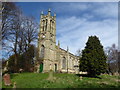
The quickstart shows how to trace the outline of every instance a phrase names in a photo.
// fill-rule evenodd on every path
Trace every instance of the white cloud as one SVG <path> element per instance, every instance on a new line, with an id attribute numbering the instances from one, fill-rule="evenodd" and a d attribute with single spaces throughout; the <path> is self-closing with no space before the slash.
<path id="1" fill-rule="evenodd" d="M 74 53 L 74 55 L 79 48 L 82 49 L 85 47 L 85 43 L 87 42 L 88 38 L 88 36 L 94 35 L 98 36 L 101 42 L 104 47 L 111 46 L 114 42 L 117 46 L 118 44 L 118 22 L 117 18 L 118 12 L 117 3 L 77 3 L 71 3 L 66 6 L 64 5 L 61 7 L 58 7 L 58 5 L 55 6 L 56 10 L 59 8 L 59 11 L 57 12 L 66 12 L 70 10 L 71 10 L 71 13 L 76 13 L 76 11 L 79 13 L 81 13 L 81 11 L 84 11 L 82 16 L 76 16 L 78 15 L 70 16 L 68 12 L 68 17 L 58 17 L 57 20 L 57 35 L 59 35 L 57 38 L 58 41 L 59 39 L 61 43 L 61 47 L 64 49 L 66 49 L 67 46 L 69 46 L 70 52 Z"/>
<path id="2" fill-rule="evenodd" d="M 57 3 L 58 4 L 54 3 L 52 5 L 54 8 L 56 12 L 60 13 L 59 12 L 65 13 L 64 12 L 73 12 L 74 13 L 74 12 L 78 12 L 78 11 L 84 11 L 84 10 L 87 10 L 88 8 L 91 8 L 92 6 L 91 4 L 87 4 L 87 3 Z M 60 5 L 62 5 L 60 6 Z M 73 12 L 73 11 L 75 11 Z"/>
<path id="3" fill-rule="evenodd" d="M 109 17 L 118 18 L 116 16 L 118 13 L 118 4 L 116 3 L 102 3 L 100 4 L 99 2 L 97 8 L 93 10 L 93 14 L 94 13 L 100 16 L 108 18 L 106 17 Z"/>
<path id="4" fill-rule="evenodd" d="M 88 17 L 92 16 L 89 14 L 93 14 L 99 16 L 98 19 L 99 17 L 103 17 L 107 18 L 109 17 L 113 18 L 117 18 L 116 16 L 118 13 L 118 3 L 116 2 L 110 2 L 112 3 L 108 2 L 91 2 L 93 3 L 89 2 L 90 3 L 86 2 L 87 3 L 83 2 L 80 2 L 76 3 L 54 3 L 51 5 L 56 13 L 59 13 L 57 14 L 61 13 L 66 14 L 64 13 L 68 14 L 72 14 L 70 13 L 75 14 L 79 14 L 81 15 L 85 13 L 86 15 L 87 13 L 87 17 L 90 16 Z M 86 16 L 85 14 L 84 16 Z"/>
<path id="5" fill-rule="evenodd" d="M 88 36 L 95 35 L 97 35 L 101 41 L 102 45 L 105 47 L 112 45 L 113 43 L 117 44 L 118 38 L 117 20 L 112 19 L 108 19 L 100 21 L 90 21 L 83 18 L 78 18 L 74 16 L 75 17 L 65 18 L 67 19 L 63 18 L 64 19 L 60 18 L 60 21 L 57 23 L 59 23 L 57 26 L 58 26 L 57 33 L 62 35 L 56 39 L 61 41 L 61 47 L 65 49 L 68 45 L 70 49 L 70 52 L 75 53 L 76 53 L 77 49 L 82 48 L 82 50 L 85 46 L 86 41 L 87 43 Z M 60 24 L 59 22 L 64 22 Z"/>

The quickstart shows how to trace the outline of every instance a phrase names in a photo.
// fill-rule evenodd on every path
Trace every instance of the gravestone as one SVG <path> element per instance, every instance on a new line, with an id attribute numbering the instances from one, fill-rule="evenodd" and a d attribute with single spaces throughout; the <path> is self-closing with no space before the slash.
<path id="1" fill-rule="evenodd" d="M 53 71 L 51 70 L 50 69 L 49 74 L 48 80 L 53 80 L 54 76 L 53 78 Z"/>
<path id="2" fill-rule="evenodd" d="M 80 78 L 81 81 L 83 79 L 81 75 Z"/>
<path id="3" fill-rule="evenodd" d="M 39 73 L 40 69 L 40 65 L 39 62 L 36 62 L 35 66 L 34 67 L 34 73 Z"/>
<path id="4" fill-rule="evenodd" d="M 50 63 L 50 68 L 49 75 L 47 80 L 48 80 L 52 81 L 56 79 L 54 76 L 54 75 L 51 64 Z"/>
<path id="5" fill-rule="evenodd" d="M 16 88 L 16 82 L 14 82 L 13 87 L 14 88 Z"/>
<path id="6" fill-rule="evenodd" d="M 37 64 L 37 73 L 39 73 L 40 69 L 40 64 Z"/>
<path id="7" fill-rule="evenodd" d="M 23 71 L 23 69 L 21 67 L 19 70 L 19 73 L 22 73 Z"/>
<path id="8" fill-rule="evenodd" d="M 33 72 L 34 70 L 34 68 L 30 68 L 30 72 Z"/>
<path id="9" fill-rule="evenodd" d="M 10 78 L 10 74 L 6 74 L 3 76 L 4 84 L 8 86 L 12 84 Z"/>

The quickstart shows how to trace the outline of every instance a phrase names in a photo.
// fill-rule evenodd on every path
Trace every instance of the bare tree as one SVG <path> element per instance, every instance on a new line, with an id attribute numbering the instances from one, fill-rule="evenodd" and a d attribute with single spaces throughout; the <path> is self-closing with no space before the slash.
<path id="1" fill-rule="evenodd" d="M 32 41 L 36 40 L 38 35 L 37 30 L 38 32 L 39 25 L 35 22 L 33 17 L 26 17 L 25 21 L 26 25 L 25 27 L 26 39 L 28 45 L 31 44 Z"/>
<path id="2" fill-rule="evenodd" d="M 22 20 L 21 24 L 21 28 L 19 34 L 19 43 L 18 41 L 19 50 L 21 53 L 25 52 L 29 47 L 31 43 L 35 42 L 35 40 L 37 40 L 38 35 L 38 31 L 37 33 L 39 26 L 35 21 L 33 17 L 30 17 L 22 16 L 21 20 Z"/>
<path id="3" fill-rule="evenodd" d="M 24 49 L 26 53 L 28 49 L 31 48 L 31 44 L 33 43 L 37 43 L 34 41 L 37 40 L 38 35 L 38 31 L 37 33 L 39 27 L 40 26 L 36 23 L 34 18 L 32 17 L 24 17 L 23 24 L 23 26 L 24 32 L 23 32 L 25 36 L 23 36 L 24 38 L 24 42 L 25 40 L 24 45 Z M 28 56 L 26 56 L 26 59 L 27 61 L 25 61 L 26 64 L 30 66 L 31 66 L 30 63 L 32 60 L 30 59 L 28 60 Z M 28 68 L 27 66 L 26 69 Z M 31 51 L 31 53 L 32 53 L 32 52 Z"/>
<path id="4" fill-rule="evenodd" d="M 117 49 L 115 44 L 114 43 L 111 47 L 107 47 L 105 51 L 106 53 L 108 66 L 108 72 L 112 74 L 112 75 L 117 72 L 118 72 L 118 49 Z"/>
<path id="5" fill-rule="evenodd" d="M 4 40 L 6 40 L 9 36 L 9 32 L 12 28 L 13 22 L 15 17 L 15 13 L 17 8 L 15 4 L 11 2 L 3 2 L 2 5 L 2 11 L 1 9 L 2 13 L 2 26 L 1 24 L 2 28 L 1 27 L 2 35 L 2 42 L 3 40 L 2 45 L 5 46 L 5 44 Z"/>
<path id="6" fill-rule="evenodd" d="M 2 40 L 6 42 L 7 42 L 6 46 L 4 42 L 3 43 L 4 46 L 7 50 L 7 52 L 13 52 L 14 58 L 14 62 L 15 70 L 13 71 L 17 71 L 18 69 L 18 64 L 19 56 L 25 54 L 23 53 L 28 52 L 30 46 L 31 49 L 31 44 L 35 43 L 35 40 L 37 40 L 38 34 L 37 30 L 38 32 L 39 25 L 38 25 L 33 17 L 24 16 L 21 10 L 13 3 L 3 3 L 2 10 L 3 15 L 1 16 L 3 17 L 2 20 Z M 28 56 L 23 55 L 26 57 Z"/>
<path id="7" fill-rule="evenodd" d="M 15 58 L 14 62 L 15 68 L 15 73 L 18 69 L 17 64 L 18 58 L 18 54 L 19 50 L 18 52 L 19 48 L 18 50 L 19 35 L 21 30 L 21 12 L 18 8 L 14 14 L 15 14 L 14 20 L 12 25 L 12 29 L 9 31 L 9 35 L 10 34 L 8 39 L 7 40 L 9 43 L 8 47 L 10 48 L 13 53 L 14 53 L 15 57 L 14 60 Z"/>
<path id="8" fill-rule="evenodd" d="M 2 5 L 2 27 L 1 25 L 2 29 L 1 27 L 2 35 L 2 45 L 4 50 L 7 50 L 7 54 L 11 48 L 11 51 L 15 53 L 15 66 L 17 63 L 17 47 L 18 37 L 19 29 L 18 31 L 19 25 L 18 23 L 19 21 L 18 17 L 19 19 L 19 10 L 20 12 L 19 8 L 14 4 L 16 3 L 10 2 L 3 2 Z"/>

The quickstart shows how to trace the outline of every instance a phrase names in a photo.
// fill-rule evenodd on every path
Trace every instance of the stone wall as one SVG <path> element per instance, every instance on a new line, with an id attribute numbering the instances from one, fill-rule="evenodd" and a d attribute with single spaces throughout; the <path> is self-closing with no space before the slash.
<path id="1" fill-rule="evenodd" d="M 78 61 L 79 63 L 79 58 L 76 56 L 70 53 L 68 49 L 66 50 L 60 48 L 60 44 L 59 42 L 57 47 L 56 42 L 56 14 L 53 15 L 55 16 L 51 16 L 51 12 L 49 8 L 47 16 L 46 14 L 45 16 L 42 11 L 41 15 L 40 24 L 40 29 L 38 43 L 38 52 L 39 56 L 43 56 L 41 55 L 44 53 L 42 60 L 43 66 L 43 72 L 49 72 L 51 70 L 55 71 L 62 72 L 74 73 L 78 71 L 78 67 L 74 67 L 79 65 Z M 42 53 L 43 50 L 44 52 Z M 44 50 L 43 49 L 44 47 Z"/>

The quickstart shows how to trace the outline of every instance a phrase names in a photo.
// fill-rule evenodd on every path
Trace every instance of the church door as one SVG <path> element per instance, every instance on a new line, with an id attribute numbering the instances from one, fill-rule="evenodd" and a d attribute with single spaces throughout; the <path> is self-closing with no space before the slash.
<path id="1" fill-rule="evenodd" d="M 41 63 L 40 66 L 40 72 L 44 71 L 43 70 L 43 63 Z"/>
<path id="2" fill-rule="evenodd" d="M 57 64 L 55 64 L 55 73 L 57 70 Z"/>

